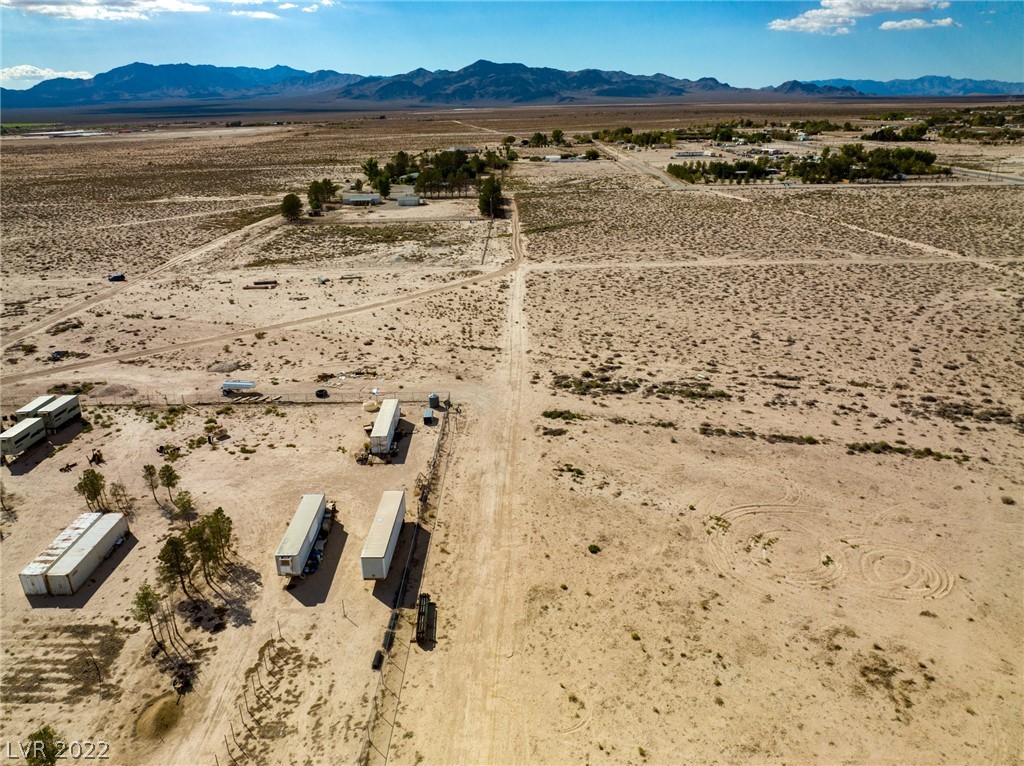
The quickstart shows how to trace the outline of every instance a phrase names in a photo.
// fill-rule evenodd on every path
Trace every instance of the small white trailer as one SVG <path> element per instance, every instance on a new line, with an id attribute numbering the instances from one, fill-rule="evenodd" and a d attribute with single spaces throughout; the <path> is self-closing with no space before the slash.
<path id="1" fill-rule="evenodd" d="M 303 494 L 295 514 L 283 537 L 275 555 L 275 562 L 278 575 L 292 577 L 301 575 L 314 544 L 321 529 L 326 508 L 326 496 L 322 493 Z"/>
<path id="2" fill-rule="evenodd" d="M 392 490 L 384 492 L 363 548 L 361 556 L 361 567 L 364 580 L 386 579 L 398 541 L 405 514 L 405 492 Z"/>
<path id="3" fill-rule="evenodd" d="M 26 418 L 0 434 L 0 455 L 16 455 L 25 451 L 39 442 L 45 439 L 46 435 L 45 421 L 41 418 Z"/>
<path id="4" fill-rule="evenodd" d="M 46 574 L 53 566 L 83 534 L 101 518 L 103 514 L 90 512 L 81 515 L 70 525 L 40 554 L 28 565 L 23 569 L 19 576 L 25 595 L 47 595 Z"/>
<path id="5" fill-rule="evenodd" d="M 68 549 L 50 568 L 45 574 L 47 589 L 51 596 L 71 596 L 84 585 L 99 566 L 125 538 L 129 531 L 125 515 L 118 513 L 104 514 L 83 534 Z"/>
<path id="6" fill-rule="evenodd" d="M 13 413 L 13 417 L 15 421 L 21 421 L 28 418 L 38 417 L 38 412 L 41 408 L 55 399 L 56 395 L 45 395 L 36 398 Z"/>
<path id="7" fill-rule="evenodd" d="M 221 389 L 223 394 L 226 396 L 236 392 L 252 390 L 256 388 L 256 383 L 253 381 L 239 380 L 225 380 L 222 384 Z"/>
<path id="8" fill-rule="evenodd" d="M 370 436 L 370 453 L 374 455 L 385 455 L 390 453 L 394 440 L 396 428 L 400 417 L 400 401 L 396 399 L 383 399 Z"/>
<path id="9" fill-rule="evenodd" d="M 38 410 L 38 416 L 43 419 L 47 432 L 55 432 L 81 416 L 81 409 L 78 395 L 65 395 L 58 397 Z"/>

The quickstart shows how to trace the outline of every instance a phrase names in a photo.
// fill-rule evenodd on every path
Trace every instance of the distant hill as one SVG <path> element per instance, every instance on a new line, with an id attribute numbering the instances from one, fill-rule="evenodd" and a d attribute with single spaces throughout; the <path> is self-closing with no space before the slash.
<path id="1" fill-rule="evenodd" d="M 776 96 L 791 98 L 839 98 L 861 95 L 851 87 L 834 87 L 791 81 L 776 88 L 754 89 L 734 88 L 709 76 L 695 80 L 673 78 L 665 74 L 637 75 L 619 71 L 584 70 L 572 72 L 513 63 L 500 64 L 482 60 L 456 71 L 419 69 L 389 77 L 344 74 L 329 70 L 306 72 L 281 65 L 268 69 L 183 64 L 157 65 L 134 63 L 85 80 L 59 79 L 44 81 L 25 91 L 2 89 L 3 109 L 32 109 L 113 106 L 136 106 L 141 110 L 156 108 L 157 103 L 182 105 L 214 102 L 226 110 L 232 102 L 290 108 L 339 109 L 374 104 L 402 107 L 438 105 L 489 105 L 599 103 L 627 100 L 770 100 Z"/>
<path id="2" fill-rule="evenodd" d="M 2 89 L 2 107 L 7 108 L 38 108 L 153 101 L 205 99 L 249 99 L 316 92 L 343 86 L 364 79 L 362 75 L 346 74 L 325 70 L 310 73 L 279 65 L 268 69 L 182 64 L 156 65 L 134 63 L 84 80 L 59 78 L 42 82 L 25 91 Z"/>
<path id="3" fill-rule="evenodd" d="M 959 79 L 939 76 L 925 76 L 914 79 L 902 79 L 886 81 L 834 79 L 813 81 L 815 85 L 852 88 L 866 95 L 932 97 L 948 97 L 978 95 L 1024 95 L 1024 83 L 1017 83 L 992 80 Z"/>

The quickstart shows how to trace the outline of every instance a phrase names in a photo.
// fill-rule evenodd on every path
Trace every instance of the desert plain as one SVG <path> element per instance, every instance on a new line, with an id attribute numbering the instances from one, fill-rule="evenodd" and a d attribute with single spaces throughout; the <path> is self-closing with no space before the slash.
<path id="1" fill-rule="evenodd" d="M 551 151 L 526 147 L 504 176 L 506 216 L 482 219 L 474 197 L 429 199 L 419 208 L 336 206 L 324 216 L 287 223 L 278 213 L 281 197 L 326 176 L 348 189 L 366 158 L 459 146 L 488 147 L 557 128 L 569 135 L 630 124 L 637 132 L 739 116 L 698 109 L 609 107 L 412 113 L 240 128 L 176 124 L 89 138 L 2 138 L 2 413 L 50 391 L 82 391 L 83 419 L 2 469 L 5 501 L 0 549 L 0 740 L 13 763 L 28 733 L 49 724 L 69 741 L 104 742 L 110 763 L 180 766 L 215 764 L 682 764 L 686 763 L 1015 764 L 1024 760 L 1024 341 L 1024 150 L 1019 146 L 929 142 L 940 161 L 975 173 L 886 184 L 684 184 L 663 172 L 677 148 L 634 151 L 604 143 L 595 162 L 529 162 Z M 221 506 L 234 522 L 233 563 L 212 586 L 195 577 L 203 609 L 191 610 L 178 588 L 165 588 L 166 639 L 195 670 L 193 689 L 179 698 L 149 628 L 130 614 L 139 585 L 156 583 L 156 553 L 179 530 L 163 487 L 151 493 L 141 473 L 163 444 L 181 448 L 172 465 L 203 515 Z M 86 507 L 74 487 L 97 448 L 107 482 L 123 482 L 131 498 L 131 536 L 75 597 L 25 597 L 17 573 Z M 302 492 L 324 492 L 339 509 L 320 570 L 287 589 L 272 556 Z M 364 582 L 358 560 L 381 490 L 406 489 L 410 504 L 389 579 Z M 357 465 L 368 400 L 398 395 L 409 434 L 393 464 Z M 436 638 L 422 645 L 413 641 L 419 592 L 436 603 Z M 225 377 L 257 380 L 261 397 L 228 401 L 218 390 Z M 804 153 L 857 140 L 829 131 L 789 150 Z M 379 672 L 370 664 L 397 607 L 396 639 Z M 419 414 L 434 391 L 450 402 L 430 425 Z M 814 117 L 812 106 L 794 105 L 766 116 Z M 276 290 L 242 289 L 269 278 Z"/>

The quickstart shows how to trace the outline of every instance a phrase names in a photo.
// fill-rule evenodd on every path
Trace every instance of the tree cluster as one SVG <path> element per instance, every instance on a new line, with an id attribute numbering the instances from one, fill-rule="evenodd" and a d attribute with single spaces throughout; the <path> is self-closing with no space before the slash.
<path id="1" fill-rule="evenodd" d="M 481 214 L 493 218 L 498 217 L 502 211 L 502 189 L 500 181 L 493 174 L 481 183 L 478 201 L 479 209 Z"/>
<path id="2" fill-rule="evenodd" d="M 669 164 L 666 171 L 675 177 L 690 183 L 737 180 L 761 180 L 771 177 L 772 162 L 767 157 L 760 157 L 756 161 L 744 160 L 739 160 L 735 162 L 701 161 L 683 164 Z"/>
<path id="3" fill-rule="evenodd" d="M 838 152 L 831 152 L 827 146 L 823 151 L 820 160 L 816 162 L 806 159 L 793 164 L 790 173 L 809 183 L 833 183 L 846 180 L 891 180 L 903 175 L 950 174 L 949 168 L 935 166 L 936 155 L 931 152 L 904 147 L 874 149 L 869 152 L 860 144 L 843 145 Z"/>
<path id="4" fill-rule="evenodd" d="M 923 140 L 928 128 L 923 124 L 918 124 L 905 127 L 898 131 L 891 127 L 885 127 L 867 134 L 861 136 L 861 140 L 882 141 L 918 141 Z"/>

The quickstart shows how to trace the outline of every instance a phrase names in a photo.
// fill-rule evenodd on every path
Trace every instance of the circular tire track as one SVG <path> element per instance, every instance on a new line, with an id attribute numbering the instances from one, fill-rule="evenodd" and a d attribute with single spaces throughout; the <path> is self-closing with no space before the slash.
<path id="1" fill-rule="evenodd" d="M 898 600 L 937 599 L 945 597 L 952 591 L 954 579 L 947 569 L 929 556 L 911 548 L 893 543 L 876 543 L 868 541 L 858 541 L 858 577 L 850 583 L 857 587 L 885 598 Z"/>
<path id="2" fill-rule="evenodd" d="M 845 550 L 820 507 L 779 504 L 750 504 L 731 508 L 705 520 L 705 529 L 712 532 L 706 536 L 711 560 L 720 573 L 761 590 L 770 582 L 780 582 L 799 587 L 830 587 L 844 580 L 848 572 Z M 727 521 L 728 529 L 721 529 L 725 525 L 717 519 Z"/>

